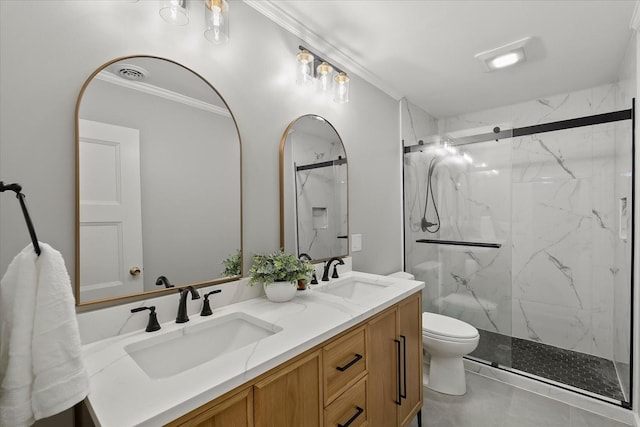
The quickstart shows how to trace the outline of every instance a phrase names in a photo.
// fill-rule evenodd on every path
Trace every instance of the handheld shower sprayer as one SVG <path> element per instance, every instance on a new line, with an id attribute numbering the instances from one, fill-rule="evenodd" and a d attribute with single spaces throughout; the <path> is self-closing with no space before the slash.
<path id="1" fill-rule="evenodd" d="M 430 161 L 428 169 L 425 201 L 423 213 L 421 220 L 421 230 L 430 233 L 435 233 L 439 231 L 440 227 L 440 219 L 434 194 L 432 184 L 432 176 L 436 165 L 442 161 L 447 156 L 442 154 L 435 154 L 433 158 Z M 429 196 L 431 196 L 431 201 L 433 205 L 433 209 L 435 214 L 435 222 L 431 222 L 426 218 L 427 214 L 427 210 L 429 203 Z"/>

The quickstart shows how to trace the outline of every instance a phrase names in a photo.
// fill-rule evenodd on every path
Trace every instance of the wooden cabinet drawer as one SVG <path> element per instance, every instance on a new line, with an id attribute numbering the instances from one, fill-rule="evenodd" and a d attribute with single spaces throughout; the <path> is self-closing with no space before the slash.
<path id="1" fill-rule="evenodd" d="M 366 349 L 365 328 L 362 327 L 332 342 L 323 348 L 323 362 L 325 406 L 329 404 L 349 387 L 355 383 L 367 373 L 367 360 Z"/>
<path id="2" fill-rule="evenodd" d="M 355 427 L 362 427 L 368 425 L 367 399 L 367 377 L 365 376 L 356 384 L 334 400 L 330 405 L 325 408 L 325 427 L 338 427 L 342 426 Z"/>

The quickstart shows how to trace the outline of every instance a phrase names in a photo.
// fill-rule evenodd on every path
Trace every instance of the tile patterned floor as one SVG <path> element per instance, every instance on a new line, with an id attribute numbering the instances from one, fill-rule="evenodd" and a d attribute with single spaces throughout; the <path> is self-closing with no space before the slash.
<path id="1" fill-rule="evenodd" d="M 541 377 L 569 385 L 620 401 L 625 400 L 612 361 L 591 355 L 563 349 L 528 340 L 511 337 L 479 329 L 480 335 L 480 342 L 478 348 L 470 355 L 486 361 L 493 362 Z"/>
<path id="2" fill-rule="evenodd" d="M 543 396 L 520 389 L 504 383 L 466 371 L 467 385 L 467 393 L 463 396 L 451 396 L 438 393 L 424 387 L 424 403 L 422 411 L 422 427 L 538 427 L 542 426 L 557 427 L 628 427 L 626 424 L 589 412 Z M 409 427 L 417 427 L 417 420 L 414 419 Z"/>

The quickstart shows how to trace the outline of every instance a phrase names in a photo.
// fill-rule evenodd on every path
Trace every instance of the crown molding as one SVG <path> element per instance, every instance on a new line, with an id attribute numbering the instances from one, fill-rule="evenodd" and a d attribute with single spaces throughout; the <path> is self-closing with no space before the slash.
<path id="1" fill-rule="evenodd" d="M 637 31 L 640 31 L 640 0 L 637 0 L 636 3 L 632 17 L 630 24 L 631 28 Z"/>
<path id="2" fill-rule="evenodd" d="M 339 64 L 341 68 L 348 70 L 382 91 L 396 100 L 400 100 L 404 95 L 400 93 L 361 65 L 317 34 L 311 31 L 300 22 L 281 9 L 275 4 L 268 0 L 243 0 L 245 4 L 251 7 L 281 27 L 300 39 L 312 49 L 327 58 L 331 58 L 331 62 Z"/>
<path id="3" fill-rule="evenodd" d="M 126 80 L 103 70 L 96 75 L 96 78 L 103 81 L 147 94 L 160 97 L 171 101 L 183 104 L 222 116 L 231 117 L 230 113 L 227 109 L 175 92 L 153 85 L 141 82 Z"/>

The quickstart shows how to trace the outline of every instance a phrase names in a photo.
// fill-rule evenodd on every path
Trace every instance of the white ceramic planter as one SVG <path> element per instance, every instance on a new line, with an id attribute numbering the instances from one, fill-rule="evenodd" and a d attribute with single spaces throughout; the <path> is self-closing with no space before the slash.
<path id="1" fill-rule="evenodd" d="M 297 283 L 285 282 L 275 282 L 268 285 L 263 285 L 264 287 L 265 293 L 268 299 L 273 302 L 285 302 L 290 300 L 294 298 L 296 294 L 297 290 Z"/>

